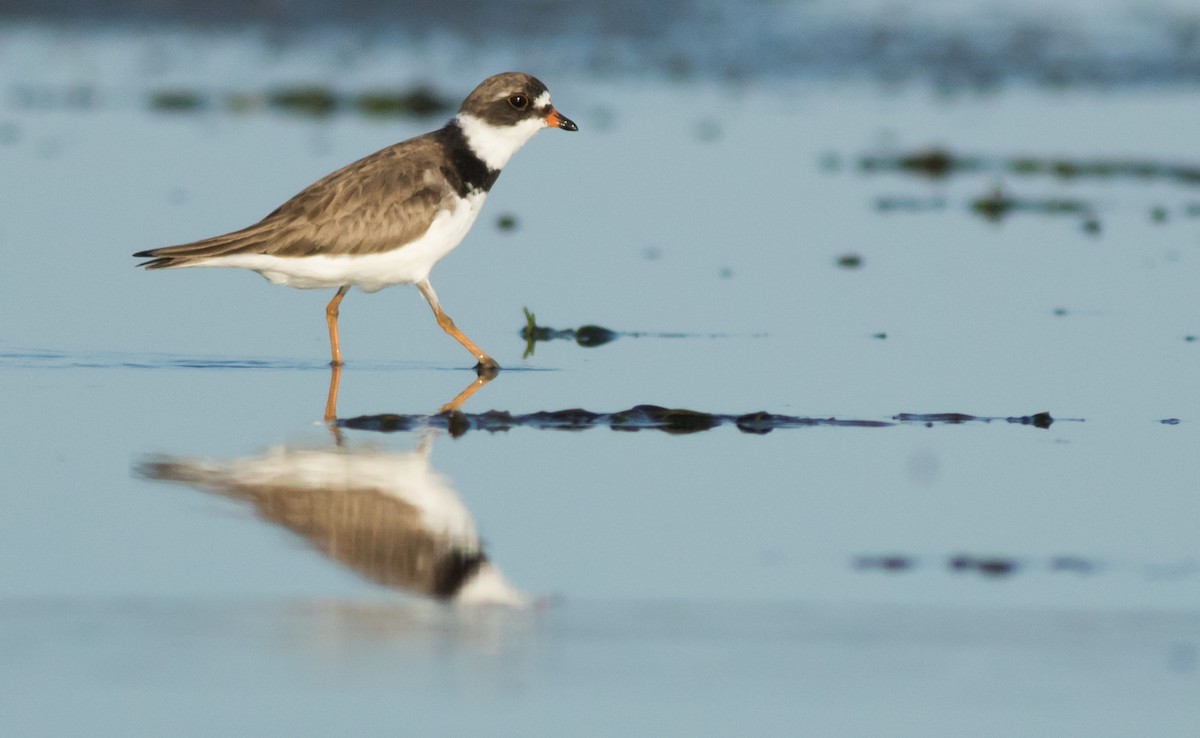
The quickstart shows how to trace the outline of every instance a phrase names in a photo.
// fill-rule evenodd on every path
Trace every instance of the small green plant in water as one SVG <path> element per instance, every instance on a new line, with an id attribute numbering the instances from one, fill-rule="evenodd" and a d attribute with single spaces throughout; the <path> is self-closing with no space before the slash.
<path id="1" fill-rule="evenodd" d="M 523 311 L 526 319 L 526 324 L 522 331 L 522 336 L 526 342 L 526 347 L 522 358 L 528 358 L 533 355 L 536 341 L 536 337 L 537 328 L 535 316 L 527 307 L 523 307 Z"/>

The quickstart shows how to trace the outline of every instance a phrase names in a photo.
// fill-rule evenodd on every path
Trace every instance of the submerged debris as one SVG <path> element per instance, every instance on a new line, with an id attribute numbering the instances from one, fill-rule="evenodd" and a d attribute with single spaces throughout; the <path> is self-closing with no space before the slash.
<path id="1" fill-rule="evenodd" d="M 921 414 L 903 413 L 896 415 L 893 419 L 899 422 L 914 423 L 921 423 L 931 426 L 935 424 L 958 424 L 972 422 L 989 423 L 995 421 L 1001 421 L 1011 424 L 1029 425 L 1047 430 L 1055 420 L 1048 412 L 1040 412 L 1031 415 L 1010 417 L 985 417 L 954 413 L 943 413 Z"/>
<path id="2" fill-rule="evenodd" d="M 835 262 L 838 267 L 845 269 L 856 269 L 863 266 L 864 260 L 862 256 L 856 253 L 847 253 L 838 257 Z"/>
<path id="3" fill-rule="evenodd" d="M 928 180 L 944 180 L 956 174 L 1006 176 L 1017 178 L 1047 177 L 1063 180 L 1127 178 L 1144 182 L 1165 181 L 1188 187 L 1200 187 L 1200 163 L 1172 162 L 1146 159 L 979 155 L 957 153 L 946 148 L 934 147 L 911 152 L 863 154 L 858 159 L 858 171 L 868 174 L 893 173 L 908 174 Z M 1093 204 L 1085 200 L 1059 197 L 1019 197 L 996 185 L 989 193 L 968 202 L 969 210 L 991 221 L 999 221 L 1014 213 L 1023 212 L 1082 217 L 1081 228 L 1085 234 L 1098 235 L 1102 229 Z M 946 203 L 942 198 L 889 195 L 875 198 L 874 208 L 881 212 L 927 212 L 944 209 Z M 1164 205 L 1155 205 L 1150 212 L 1150 221 L 1161 224 L 1168 221 L 1170 212 Z M 1196 215 L 1200 210 L 1194 203 L 1184 208 L 1185 215 Z"/>
<path id="4" fill-rule="evenodd" d="M 1080 229 L 1089 234 L 1097 234 L 1100 230 L 1100 223 L 1094 212 L 1092 204 L 1084 200 L 1046 197 L 1026 198 L 1014 197 L 997 186 L 987 194 L 970 200 L 965 204 L 968 209 L 990 221 L 997 222 L 1014 213 L 1020 212 L 1041 214 L 1083 216 Z M 922 213 L 942 211 L 947 208 L 947 200 L 941 197 L 924 198 L 888 195 L 875 198 L 875 210 L 882 213 L 900 212 L 909 213 Z"/>
<path id="5" fill-rule="evenodd" d="M 904 212 L 915 213 L 939 211 L 944 210 L 947 205 L 945 198 L 939 197 L 880 196 L 875 199 L 875 209 L 880 212 Z"/>
<path id="6" fill-rule="evenodd" d="M 878 570 L 890 572 L 900 572 L 910 570 L 916 566 L 916 562 L 912 557 L 901 555 L 863 555 L 855 558 L 853 562 L 853 568 L 861 570 Z"/>
<path id="7" fill-rule="evenodd" d="M 205 97 L 192 90 L 161 90 L 151 94 L 150 105 L 153 110 L 168 112 L 188 112 L 198 110 L 206 106 L 207 102 Z"/>
<path id="8" fill-rule="evenodd" d="M 859 170 L 866 173 L 901 172 L 932 179 L 942 179 L 954 174 L 988 172 L 1030 176 L 1049 176 L 1061 179 L 1093 178 L 1106 179 L 1124 177 L 1146 180 L 1169 180 L 1189 186 L 1200 186 L 1200 164 L 1175 163 L 1140 159 L 1081 159 L 1033 156 L 983 156 L 959 154 L 944 148 L 935 147 L 910 153 L 892 154 L 864 154 L 859 159 Z"/>
<path id="9" fill-rule="evenodd" d="M 861 156 L 859 160 L 859 170 L 868 173 L 900 171 L 933 179 L 945 178 L 952 173 L 973 172 L 990 168 L 985 160 L 975 157 L 968 157 L 954 154 L 945 149 L 932 148 L 911 153 L 895 155 L 883 154 L 869 154 Z"/>
<path id="10" fill-rule="evenodd" d="M 973 572 L 989 578 L 1003 578 L 1011 576 L 1022 570 L 1039 568 L 1052 572 L 1064 572 L 1084 575 L 1096 573 L 1103 568 L 1100 562 L 1079 556 L 1063 555 L 1052 557 L 1035 567 L 1033 563 L 1008 556 L 981 556 L 966 554 L 955 554 L 947 558 L 944 565 L 950 572 L 965 573 Z M 900 573 L 914 570 L 920 565 L 917 557 L 904 554 L 889 554 L 879 555 L 871 554 L 854 557 L 852 566 L 855 570 Z"/>
<path id="11" fill-rule="evenodd" d="M 1016 571 L 1020 565 L 1015 559 L 1002 557 L 977 557 L 961 554 L 950 558 L 949 567 L 952 571 L 960 572 L 967 571 L 974 571 L 987 576 L 996 577 L 1008 576 Z"/>
<path id="12" fill-rule="evenodd" d="M 268 92 L 265 99 L 268 106 L 284 112 L 317 117 L 328 115 L 338 107 L 338 100 L 333 91 L 326 87 L 313 85 L 307 86 L 281 88 Z"/>
<path id="13" fill-rule="evenodd" d="M 407 90 L 380 90 L 362 93 L 355 101 L 358 111 L 365 115 L 381 117 L 409 117 L 424 118 L 447 113 L 453 110 L 453 102 L 439 95 L 429 86 L 419 85 Z"/>
<path id="14" fill-rule="evenodd" d="M 1052 571 L 1072 572 L 1082 574 L 1089 574 L 1094 573 L 1101 568 L 1099 563 L 1082 557 L 1066 555 L 1053 557 L 1049 562 L 1048 567 Z"/>
<path id="15" fill-rule="evenodd" d="M 452 411 L 429 415 L 378 414 L 337 420 L 340 428 L 390 433 L 411 431 L 429 427 L 447 429 L 455 438 L 471 430 L 498 432 L 520 427 L 544 430 L 584 430 L 601 426 L 620 431 L 658 430 L 673 434 L 687 434 L 705 431 L 731 424 L 744 433 L 762 435 L 777 429 L 823 427 L 883 428 L 908 423 L 920 423 L 925 425 L 1004 422 L 1047 429 L 1053 421 L 1048 413 L 1006 418 L 986 417 L 955 413 L 927 414 L 899 414 L 888 420 L 821 418 L 775 414 L 763 411 L 740 414 L 723 414 L 643 404 L 624 410 L 605 413 L 588 411 L 580 408 L 519 414 L 495 410 L 473 414 Z"/>
<path id="16" fill-rule="evenodd" d="M 545 430 L 583 430 L 596 427 L 605 427 L 620 431 L 658 430 L 673 434 L 687 434 L 709 430 L 724 425 L 734 425 L 741 431 L 752 434 L 765 434 L 774 429 L 823 426 L 860 427 L 884 427 L 896 424 L 886 421 L 796 417 L 759 412 L 737 415 L 719 414 L 653 405 L 638 405 L 626 410 L 607 413 L 598 413 L 576 408 L 557 411 L 543 411 L 526 414 L 513 414 L 506 411 L 491 411 L 475 414 L 465 414 L 458 411 L 433 415 L 402 415 L 386 414 L 337 420 L 338 427 L 383 432 L 409 431 L 425 427 L 444 427 L 457 437 L 471 429 L 495 432 L 521 427 Z"/>
<path id="17" fill-rule="evenodd" d="M 424 118 L 452 112 L 455 104 L 426 85 L 417 85 L 407 89 L 375 90 L 358 93 L 343 93 L 323 84 L 300 84 L 273 88 L 261 93 L 234 91 L 222 93 L 208 93 L 193 89 L 175 88 L 150 92 L 150 109 L 163 112 L 195 112 L 211 110 L 223 110 L 234 113 L 245 113 L 265 109 L 308 117 L 325 117 L 338 113 L 348 112 L 375 117 L 405 117 Z"/>
<path id="18" fill-rule="evenodd" d="M 1039 213 L 1054 215 L 1079 215 L 1092 216 L 1093 208 L 1087 201 L 1062 198 L 1018 198 L 1009 195 L 996 186 L 989 194 L 975 199 L 969 204 L 972 210 L 988 220 L 999 221 L 1014 211 Z"/>

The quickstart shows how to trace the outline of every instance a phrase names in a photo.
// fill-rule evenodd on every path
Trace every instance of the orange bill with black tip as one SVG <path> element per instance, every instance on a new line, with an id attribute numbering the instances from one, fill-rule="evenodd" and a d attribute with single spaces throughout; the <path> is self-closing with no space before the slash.
<path id="1" fill-rule="evenodd" d="M 549 112 L 543 117 L 548 127 L 556 127 L 568 131 L 578 131 L 578 127 L 574 122 L 562 115 L 556 109 L 551 108 Z"/>

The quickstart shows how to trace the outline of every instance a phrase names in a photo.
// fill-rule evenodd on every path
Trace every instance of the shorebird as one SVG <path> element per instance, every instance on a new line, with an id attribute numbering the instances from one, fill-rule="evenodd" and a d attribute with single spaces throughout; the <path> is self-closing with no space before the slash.
<path id="1" fill-rule="evenodd" d="M 441 307 L 428 277 L 433 266 L 462 241 L 477 217 L 488 192 L 513 154 L 543 127 L 577 131 L 577 125 L 554 109 L 547 86 L 527 73 L 511 72 L 488 77 L 467 96 L 454 118 L 443 127 L 380 150 L 316 181 L 253 225 L 237 231 L 189 243 L 137 252 L 134 256 L 150 260 L 137 265 L 152 269 L 191 267 L 236 267 L 255 271 L 273 283 L 299 288 L 336 288 L 337 292 L 325 307 L 333 367 L 342 365 L 337 325 L 340 302 L 353 285 L 368 293 L 396 284 L 415 284 L 433 311 L 439 326 L 477 358 L 476 373 L 492 377 L 500 366 L 462 333 Z"/>

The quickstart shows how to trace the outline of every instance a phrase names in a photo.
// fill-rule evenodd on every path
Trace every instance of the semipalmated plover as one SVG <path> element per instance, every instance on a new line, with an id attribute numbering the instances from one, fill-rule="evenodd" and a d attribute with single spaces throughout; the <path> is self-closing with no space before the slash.
<path id="1" fill-rule="evenodd" d="M 442 309 L 428 278 L 433 265 L 460 243 L 476 219 L 489 190 L 512 155 L 539 130 L 548 126 L 577 132 L 577 124 L 555 111 L 545 84 L 528 74 L 509 72 L 487 78 L 467 96 L 455 117 L 441 129 L 390 146 L 336 171 L 315 182 L 255 224 L 238 231 L 190 243 L 138 252 L 133 256 L 151 258 L 139 265 L 151 269 L 186 267 L 236 267 L 254 270 L 273 283 L 299 288 L 334 288 L 338 290 L 325 309 L 334 367 L 342 364 L 337 327 L 339 304 L 352 285 L 370 293 L 394 284 L 415 284 L 432 309 L 439 325 L 477 358 L 476 372 L 493 375 L 499 365 L 465 336 Z"/>

